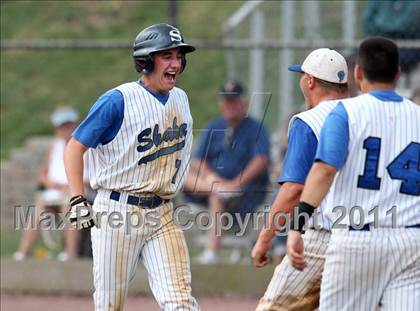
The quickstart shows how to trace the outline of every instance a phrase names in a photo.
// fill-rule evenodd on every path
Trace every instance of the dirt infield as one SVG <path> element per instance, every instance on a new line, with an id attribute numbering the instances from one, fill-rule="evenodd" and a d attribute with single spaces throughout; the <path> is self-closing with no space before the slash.
<path id="1" fill-rule="evenodd" d="M 1 294 L 1 311 L 26 311 L 30 310 L 37 311 L 53 310 L 68 311 L 72 311 L 77 310 L 82 311 L 93 310 L 93 303 L 91 297 L 81 296 L 51 296 L 17 295 Z M 203 311 L 219 311 L 223 310 L 236 311 L 241 311 L 254 310 L 258 299 L 254 298 L 232 297 L 197 297 L 198 301 Z M 159 311 L 159 308 L 152 297 L 129 297 L 127 303 L 125 311 L 136 311 L 140 310 L 151 311 Z"/>

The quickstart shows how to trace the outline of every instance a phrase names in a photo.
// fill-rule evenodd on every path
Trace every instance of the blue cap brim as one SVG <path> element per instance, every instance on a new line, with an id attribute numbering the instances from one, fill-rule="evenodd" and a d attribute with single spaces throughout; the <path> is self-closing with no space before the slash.
<path id="1" fill-rule="evenodd" d="M 289 72 L 290 71 L 302 73 L 303 71 L 300 64 L 295 64 L 288 67 Z"/>

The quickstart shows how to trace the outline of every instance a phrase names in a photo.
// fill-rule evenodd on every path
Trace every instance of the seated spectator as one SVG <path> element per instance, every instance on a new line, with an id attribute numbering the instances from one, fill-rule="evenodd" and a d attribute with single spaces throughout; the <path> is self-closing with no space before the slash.
<path id="1" fill-rule="evenodd" d="M 269 180 L 268 175 L 269 157 L 269 137 L 262 123 L 246 115 L 247 106 L 242 85 L 236 81 L 230 81 L 222 86 L 221 91 L 219 105 L 223 116 L 210 121 L 200 136 L 198 147 L 185 183 L 185 195 L 188 201 L 207 205 L 214 220 L 215 214 L 225 212 L 236 213 L 235 217 L 244 217 L 247 213 L 251 213 L 263 202 Z M 209 234 L 208 248 L 199 256 L 198 261 L 204 264 L 218 263 L 218 252 L 220 248 L 220 238 L 216 233 L 216 226 L 212 225 Z"/>
<path id="2" fill-rule="evenodd" d="M 77 111 L 70 107 L 60 107 L 51 115 L 51 121 L 55 128 L 55 137 L 50 147 L 43 163 L 38 173 L 38 182 L 40 190 L 36 198 L 35 227 L 24 230 L 20 243 L 19 249 L 13 256 L 15 260 L 19 261 L 25 259 L 30 253 L 40 234 L 39 224 L 40 218 L 42 212 L 48 210 L 65 213 L 67 210 L 68 203 L 70 198 L 67 179 L 64 166 L 63 158 L 65 147 L 73 132 L 77 126 L 77 122 L 79 118 Z M 67 228 L 64 230 L 65 250 L 57 256 L 59 260 L 65 261 L 78 255 L 79 241 L 80 231 Z"/>

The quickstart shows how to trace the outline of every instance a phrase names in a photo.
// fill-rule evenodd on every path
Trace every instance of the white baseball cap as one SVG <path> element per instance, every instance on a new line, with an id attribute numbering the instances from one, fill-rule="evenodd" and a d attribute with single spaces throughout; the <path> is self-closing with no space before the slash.
<path id="1" fill-rule="evenodd" d="M 79 114 L 74 108 L 66 106 L 64 106 L 56 109 L 51 116 L 50 120 L 55 127 L 58 127 L 66 123 L 76 123 L 79 119 Z"/>
<path id="2" fill-rule="evenodd" d="M 347 83 L 348 71 L 347 64 L 345 58 L 341 54 L 334 50 L 327 48 L 321 48 L 313 51 L 307 56 L 302 65 L 298 64 L 295 64 L 288 67 L 289 71 L 300 72 L 304 72 L 317 78 L 326 81 L 339 84 L 343 84 Z"/>

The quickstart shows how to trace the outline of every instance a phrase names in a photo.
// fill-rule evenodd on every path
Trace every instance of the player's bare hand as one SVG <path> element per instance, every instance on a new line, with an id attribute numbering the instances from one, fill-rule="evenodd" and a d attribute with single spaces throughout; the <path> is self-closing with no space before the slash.
<path id="1" fill-rule="evenodd" d="M 296 269 L 300 271 L 303 271 L 307 266 L 307 262 L 304 256 L 304 245 L 302 236 L 300 232 L 294 230 L 290 230 L 288 234 L 287 245 L 287 252 L 291 265 Z"/>
<path id="2" fill-rule="evenodd" d="M 91 206 L 87 201 L 85 197 L 81 195 L 71 198 L 70 203 L 70 215 L 69 219 L 71 224 L 73 228 L 78 229 L 87 229 L 93 227 L 95 224 L 95 215 Z"/>
<path id="3" fill-rule="evenodd" d="M 252 260 L 255 267 L 260 268 L 258 267 L 263 267 L 269 263 L 270 261 L 269 257 L 267 255 L 268 251 L 271 249 L 272 245 L 271 239 L 270 241 L 263 241 L 259 238 L 253 248 L 251 256 L 252 256 Z"/>

